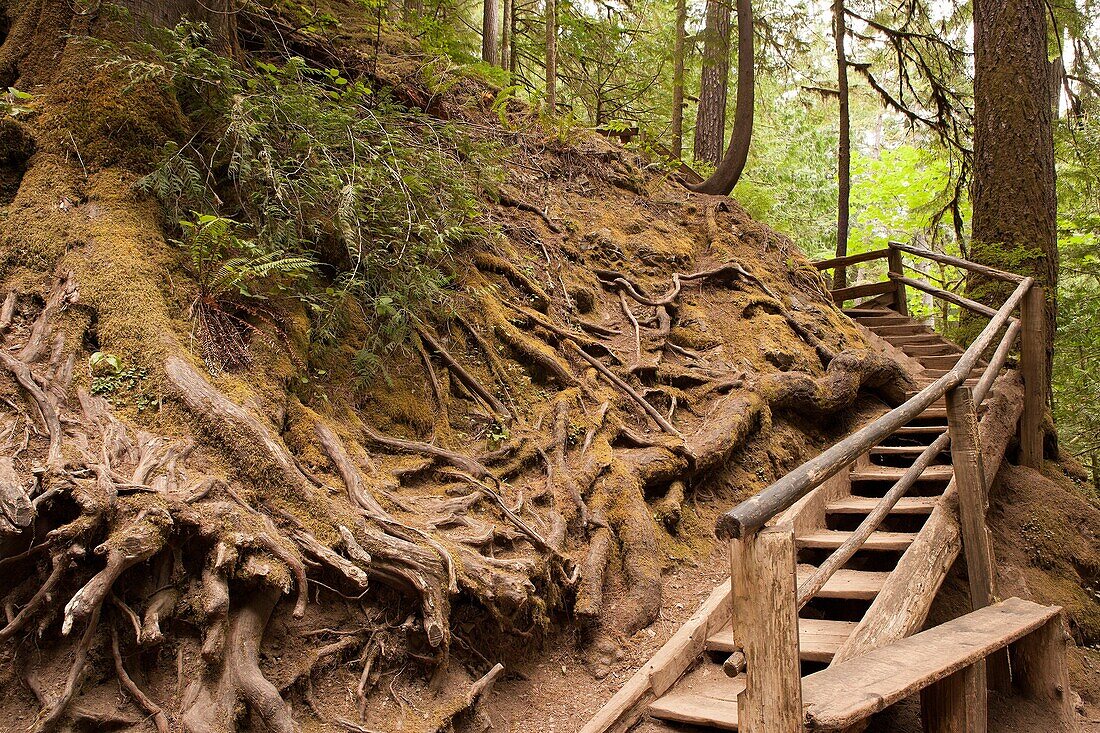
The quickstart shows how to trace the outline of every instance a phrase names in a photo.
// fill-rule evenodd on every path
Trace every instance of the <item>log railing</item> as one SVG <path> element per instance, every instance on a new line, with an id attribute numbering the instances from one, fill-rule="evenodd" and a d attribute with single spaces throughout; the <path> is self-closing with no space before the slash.
<path id="1" fill-rule="evenodd" d="M 978 410 L 1020 338 L 1020 368 L 1024 379 L 1025 404 L 1020 426 L 1021 463 L 1038 468 L 1042 449 L 1041 421 L 1045 402 L 1043 317 L 1044 293 L 1032 279 L 896 242 L 888 248 L 815 263 L 821 271 L 885 258 L 888 262 L 888 278 L 885 282 L 855 285 L 831 293 L 838 304 L 857 298 L 893 294 L 895 311 L 906 315 L 906 287 L 912 287 L 991 319 L 950 370 L 897 407 L 787 474 L 763 491 L 719 517 L 716 529 L 719 537 L 731 540 L 732 610 L 742 651 L 730 658 L 746 662 L 747 688 L 739 698 L 739 729 L 748 733 L 801 731 L 801 684 L 798 672 L 797 611 L 823 588 L 832 575 L 853 556 L 939 454 L 950 446 L 955 485 L 959 495 L 960 521 L 975 607 L 989 604 L 993 599 L 989 539 L 985 525 L 986 477 L 977 437 Z M 925 449 L 847 539 L 796 588 L 796 562 L 792 528 L 788 526 L 766 527 L 767 523 L 943 398 L 947 403 L 948 430 Z M 1016 285 L 1002 306 L 996 309 L 904 275 L 902 253 L 925 258 Z M 991 354 L 973 390 L 965 382 L 987 353 Z M 1012 316 L 1019 307 L 1020 319 Z"/>

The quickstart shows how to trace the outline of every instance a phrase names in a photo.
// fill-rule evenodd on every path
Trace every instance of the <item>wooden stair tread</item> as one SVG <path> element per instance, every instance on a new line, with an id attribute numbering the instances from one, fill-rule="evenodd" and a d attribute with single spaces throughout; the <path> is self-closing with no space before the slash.
<path id="1" fill-rule="evenodd" d="M 890 336 L 901 336 L 922 335 L 926 334 L 933 335 L 937 335 L 927 327 L 916 323 L 910 324 L 886 325 L 867 327 L 875 334 L 883 337 Z"/>
<path id="2" fill-rule="evenodd" d="M 844 569 L 838 569 L 814 597 L 820 598 L 858 600 L 873 600 L 881 590 L 889 576 L 889 572 L 864 571 Z M 799 564 L 797 570 L 797 580 L 799 584 L 808 579 L 817 568 L 808 564 Z"/>
<path id="3" fill-rule="evenodd" d="M 848 496 L 842 499 L 830 502 L 826 506 L 826 512 L 837 514 L 868 514 L 876 508 L 882 499 L 871 497 Z M 930 514 L 941 497 L 902 497 L 890 512 L 894 514 Z"/>
<path id="4" fill-rule="evenodd" d="M 905 551 L 916 538 L 916 533 L 875 531 L 868 538 L 860 548 L 867 550 L 886 551 Z M 795 538 L 796 545 L 801 548 L 836 549 L 853 534 L 853 532 L 833 530 L 817 530 Z"/>
<path id="5" fill-rule="evenodd" d="M 719 665 L 703 664 L 683 678 L 669 691 L 648 706 L 648 714 L 659 719 L 729 730 L 737 730 L 737 695 L 746 688 L 746 679 L 744 674 L 732 679 L 726 676 Z"/>
<path id="6" fill-rule="evenodd" d="M 919 446 L 914 445 L 898 446 L 889 446 L 882 445 L 873 447 L 869 451 L 869 455 L 886 455 L 897 456 L 901 455 L 910 456 L 919 456 L 928 446 L 923 445 Z"/>
<path id="7" fill-rule="evenodd" d="M 908 468 L 875 466 L 851 470 L 850 475 L 851 481 L 897 481 L 905 474 Z M 931 465 L 924 469 L 920 475 L 919 480 L 924 481 L 949 481 L 953 476 L 953 468 L 949 465 Z"/>
<path id="8" fill-rule="evenodd" d="M 799 618 L 799 644 L 800 658 L 805 661 L 828 662 L 832 660 L 836 653 L 853 632 L 858 624 L 854 622 Z M 733 631 L 731 625 L 727 625 L 706 639 L 706 649 L 719 652 L 732 653 L 736 647 Z"/>
<path id="9" fill-rule="evenodd" d="M 909 425 L 898 428 L 893 435 L 918 435 L 941 434 L 947 431 L 947 425 Z"/>
<path id="10" fill-rule="evenodd" d="M 803 678 L 803 701 L 808 723 L 807 728 L 829 730 L 846 728 L 1012 643 L 1040 627 L 1060 612 L 1060 608 L 1043 606 L 1017 598 L 1010 599 L 979 610 Z"/>

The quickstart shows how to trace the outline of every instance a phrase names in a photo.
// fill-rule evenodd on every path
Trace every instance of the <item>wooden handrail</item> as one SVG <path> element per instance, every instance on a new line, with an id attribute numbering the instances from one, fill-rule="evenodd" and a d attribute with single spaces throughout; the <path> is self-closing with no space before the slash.
<path id="1" fill-rule="evenodd" d="M 847 266 L 877 259 L 887 258 L 890 251 L 889 247 L 876 250 L 818 261 L 813 263 L 816 269 L 821 270 Z"/>
<path id="2" fill-rule="evenodd" d="M 930 250 L 898 242 L 890 241 L 889 247 L 931 260 L 987 276 L 991 278 L 1014 283 L 1019 283 L 1025 280 L 1023 276 L 983 265 L 960 258 L 935 252 Z"/>
<path id="3" fill-rule="evenodd" d="M 997 310 L 978 302 L 947 290 L 936 287 L 915 279 L 892 273 L 888 273 L 891 279 L 922 291 L 946 301 L 988 317 L 996 316 Z"/>
<path id="4" fill-rule="evenodd" d="M 1013 292 L 952 369 L 901 405 L 795 469 L 758 494 L 720 516 L 716 524 L 716 533 L 721 538 L 740 538 L 757 531 L 779 512 L 789 507 L 869 449 L 921 414 L 934 402 L 963 382 L 1003 328 L 1012 321 L 1012 314 L 1034 283 L 1033 278 L 1027 277 L 1020 279 Z"/>

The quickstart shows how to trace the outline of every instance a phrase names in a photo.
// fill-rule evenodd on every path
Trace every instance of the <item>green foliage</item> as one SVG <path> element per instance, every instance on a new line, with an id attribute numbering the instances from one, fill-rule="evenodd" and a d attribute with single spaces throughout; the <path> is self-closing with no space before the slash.
<path id="1" fill-rule="evenodd" d="M 103 397 L 113 406 L 117 408 L 132 406 L 139 411 L 159 408 L 160 401 L 158 397 L 146 389 L 147 372 L 146 368 L 123 364 L 115 355 L 95 352 L 89 360 L 93 373 L 90 387 L 92 394 Z"/>
<path id="2" fill-rule="evenodd" d="M 35 98 L 32 94 L 18 90 L 14 87 L 8 87 L 6 93 L 0 94 L 0 116 L 7 116 L 15 118 L 28 115 L 33 111 L 25 105 Z"/>
<path id="3" fill-rule="evenodd" d="M 404 338 L 413 320 L 445 305 L 448 280 L 442 265 L 452 245 L 481 235 L 479 194 L 499 183 L 492 157 L 498 152 L 472 143 L 460 127 L 439 123 L 396 104 L 361 81 L 345 78 L 338 70 L 313 67 L 297 57 L 242 68 L 208 49 L 205 26 L 181 23 L 160 45 L 139 47 L 115 60 L 135 82 L 157 80 L 170 85 L 199 135 L 185 144 L 171 143 L 164 148 L 159 166 L 138 185 L 158 198 L 177 219 L 186 211 L 201 212 L 184 239 L 194 255 L 240 225 L 252 234 L 231 244 L 248 263 L 245 271 L 211 269 L 194 262 L 196 276 L 213 278 L 200 287 L 239 289 L 246 281 L 221 279 L 261 274 L 258 268 L 286 267 L 296 257 L 315 257 L 325 264 L 324 280 L 297 278 L 292 285 L 312 309 L 315 336 L 333 338 L 340 306 L 353 297 L 373 327 L 368 349 L 375 351 Z M 227 263 L 223 252 L 214 257 L 220 266 Z"/>

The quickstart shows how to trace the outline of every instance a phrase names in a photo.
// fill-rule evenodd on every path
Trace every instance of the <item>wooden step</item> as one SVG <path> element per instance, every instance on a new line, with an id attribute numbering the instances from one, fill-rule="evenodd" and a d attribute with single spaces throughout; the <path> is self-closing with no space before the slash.
<path id="1" fill-rule="evenodd" d="M 746 688 L 746 679 L 744 674 L 732 679 L 728 678 L 718 664 L 702 664 L 684 677 L 669 691 L 648 706 L 648 714 L 659 719 L 727 730 L 737 730 L 737 696 Z"/>
<path id="2" fill-rule="evenodd" d="M 808 730 L 841 730 L 849 727 L 1013 643 L 1047 623 L 1061 612 L 1060 608 L 1043 606 L 1017 598 L 986 607 L 803 678 L 802 692 Z"/>
<path id="3" fill-rule="evenodd" d="M 902 427 L 895 431 L 894 435 L 901 436 L 914 436 L 937 435 L 941 434 L 947 431 L 947 425 L 908 425 Z"/>
<path id="4" fill-rule="evenodd" d="M 889 308 L 869 305 L 862 305 L 844 309 L 843 313 L 850 318 L 854 320 L 860 318 L 887 315 L 892 315 L 896 316 L 901 315 Z"/>
<path id="5" fill-rule="evenodd" d="M 800 660 L 816 662 L 829 662 L 858 625 L 853 622 L 799 618 L 799 634 Z M 732 628 L 729 624 L 706 639 L 705 646 L 707 650 L 730 654 L 737 649 Z"/>
<path id="6" fill-rule="evenodd" d="M 934 356 L 947 356 L 952 355 L 959 356 L 963 353 L 959 348 L 949 343 L 942 342 L 938 343 L 916 344 L 904 344 L 900 345 L 901 350 L 908 355 L 919 359 L 920 361 L 923 357 Z"/>
<path id="7" fill-rule="evenodd" d="M 849 496 L 826 504 L 826 512 L 833 514 L 867 514 L 874 510 L 882 499 L 870 497 Z M 930 514 L 941 497 L 902 497 L 891 510 L 891 514 Z"/>
<path id="8" fill-rule="evenodd" d="M 919 356 L 915 357 L 925 368 L 926 371 L 931 370 L 949 370 L 957 364 L 962 353 L 938 356 Z M 982 373 L 985 363 L 980 360 L 975 368 L 979 375 Z"/>
<path id="9" fill-rule="evenodd" d="M 923 453 L 927 446 L 912 446 L 908 445 L 904 446 L 884 446 L 880 445 L 874 447 L 869 450 L 870 455 L 908 456 L 916 457 Z"/>
<path id="10" fill-rule="evenodd" d="M 906 472 L 908 468 L 898 467 L 872 466 L 864 468 L 855 469 L 850 472 L 850 478 L 851 482 L 868 481 L 882 481 L 897 482 Z M 953 471 L 951 465 L 934 465 L 927 467 L 920 475 L 918 481 L 931 481 L 948 482 L 953 476 Z"/>
<path id="11" fill-rule="evenodd" d="M 905 550 L 913 543 L 917 533 L 889 532 L 877 531 L 872 533 L 864 543 L 862 549 L 873 551 L 891 551 L 900 552 Z M 821 529 L 794 538 L 799 548 L 836 549 L 853 534 L 852 532 Z"/>
<path id="12" fill-rule="evenodd" d="M 911 319 L 905 316 L 898 314 L 892 315 L 880 315 L 856 317 L 854 320 L 861 325 L 868 327 L 886 325 L 900 325 L 914 323 Z"/>
<path id="13" fill-rule="evenodd" d="M 903 346 L 909 344 L 938 344 L 949 343 L 938 334 L 933 332 L 910 335 L 894 336 L 884 336 L 883 338 L 889 343 L 896 346 Z"/>
<path id="14" fill-rule="evenodd" d="M 923 371 L 916 375 L 918 380 L 926 379 L 930 382 L 935 380 L 947 374 L 951 369 L 945 368 L 926 367 Z M 975 386 L 984 373 L 983 367 L 976 367 L 970 371 L 965 380 L 969 385 L 972 379 Z"/>
<path id="15" fill-rule="evenodd" d="M 881 590 L 889 576 L 889 572 L 864 571 L 844 569 L 838 569 L 815 596 L 819 598 L 851 600 L 873 600 Z M 806 580 L 817 570 L 816 566 L 804 563 L 797 566 L 797 580 L 800 585 Z"/>
<path id="16" fill-rule="evenodd" d="M 868 327 L 872 332 L 882 337 L 893 336 L 907 336 L 927 334 L 936 335 L 927 327 L 916 323 L 908 324 L 874 326 Z"/>
<path id="17" fill-rule="evenodd" d="M 935 381 L 935 378 L 923 376 L 925 373 L 919 373 L 914 379 L 915 382 L 923 386 L 930 384 Z M 966 378 L 962 384 L 972 388 L 976 386 L 980 382 L 980 378 L 976 377 Z M 918 394 L 919 390 L 910 390 L 905 393 L 907 400 Z M 942 399 L 932 404 L 942 406 L 946 403 Z"/>

